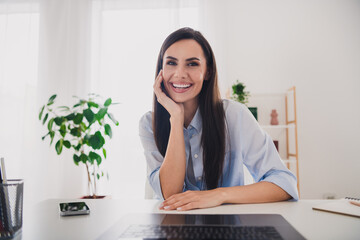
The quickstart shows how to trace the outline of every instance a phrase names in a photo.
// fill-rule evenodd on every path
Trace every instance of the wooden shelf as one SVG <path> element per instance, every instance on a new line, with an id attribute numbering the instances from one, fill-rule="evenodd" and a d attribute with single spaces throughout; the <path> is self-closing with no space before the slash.
<path id="1" fill-rule="evenodd" d="M 299 171 L 298 145 L 297 126 L 296 105 L 296 90 L 295 86 L 286 91 L 285 93 L 265 94 L 253 94 L 262 97 L 261 101 L 267 101 L 267 98 L 274 96 L 278 96 L 281 100 L 281 101 L 285 101 L 285 122 L 280 125 L 260 125 L 260 127 L 266 131 L 274 132 L 270 130 L 272 129 L 286 130 L 286 156 L 282 160 L 286 166 L 290 169 L 290 164 L 295 164 L 291 166 L 292 168 L 296 167 L 297 186 L 299 193 L 300 197 Z M 291 150 L 293 152 L 290 152 L 290 146 L 289 148 L 290 141 L 294 143 L 295 149 Z M 292 113 L 295 115 L 289 119 L 288 113 Z M 290 135 L 290 132 L 294 132 L 295 133 Z"/>

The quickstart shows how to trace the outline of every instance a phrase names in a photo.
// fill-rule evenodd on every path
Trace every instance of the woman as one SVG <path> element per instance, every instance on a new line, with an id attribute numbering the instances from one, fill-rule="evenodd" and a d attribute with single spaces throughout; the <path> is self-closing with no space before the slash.
<path id="1" fill-rule="evenodd" d="M 154 111 L 146 113 L 140 121 L 139 132 L 148 166 L 148 179 L 154 191 L 160 199 L 165 199 L 159 209 L 170 210 L 185 210 L 211 207 L 227 203 L 249 203 L 270 202 L 287 200 L 292 198 L 297 200 L 296 178 L 283 164 L 271 139 L 259 126 L 247 108 L 242 104 L 229 100 L 221 100 L 218 88 L 216 63 L 211 47 L 201 33 L 190 28 L 182 28 L 169 35 L 162 45 L 157 62 L 156 77 L 154 85 Z M 256 183 L 244 186 L 243 163 L 248 168 Z"/>

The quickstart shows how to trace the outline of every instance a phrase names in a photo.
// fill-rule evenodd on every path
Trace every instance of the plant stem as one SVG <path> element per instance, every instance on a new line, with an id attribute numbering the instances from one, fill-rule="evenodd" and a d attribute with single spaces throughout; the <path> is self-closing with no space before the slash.
<path id="1" fill-rule="evenodd" d="M 94 190 L 93 192 L 91 181 L 89 169 L 88 164 L 85 163 L 87 170 L 88 179 L 88 183 L 89 191 L 90 189 L 89 195 L 92 195 L 92 192 L 94 196 Z"/>
<path id="2" fill-rule="evenodd" d="M 96 168 L 95 164 L 93 165 L 94 169 L 93 171 L 94 175 L 94 192 L 93 197 L 96 198 L 95 196 L 97 191 L 96 186 Z"/>

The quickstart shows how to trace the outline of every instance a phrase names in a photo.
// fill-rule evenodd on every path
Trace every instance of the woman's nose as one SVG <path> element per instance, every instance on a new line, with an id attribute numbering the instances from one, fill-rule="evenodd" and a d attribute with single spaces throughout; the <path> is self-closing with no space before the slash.
<path id="1" fill-rule="evenodd" d="M 187 74 L 186 72 L 186 68 L 185 70 L 184 66 L 182 66 L 178 65 L 175 72 L 174 76 L 177 78 L 185 78 Z"/>

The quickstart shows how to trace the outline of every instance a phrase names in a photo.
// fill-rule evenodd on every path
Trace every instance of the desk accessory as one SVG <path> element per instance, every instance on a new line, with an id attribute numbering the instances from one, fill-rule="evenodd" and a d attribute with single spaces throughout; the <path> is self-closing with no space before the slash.
<path id="1" fill-rule="evenodd" d="M 86 215 L 90 214 L 90 210 L 86 203 L 84 202 L 68 202 L 64 203 L 60 203 L 59 205 L 60 215 L 63 216 L 69 216 L 82 215 Z"/>
<path id="2" fill-rule="evenodd" d="M 20 233 L 21 233 L 22 225 L 23 199 L 23 180 L 10 180 L 6 178 L 6 175 L 4 158 L 1 158 L 0 163 L 1 174 L 0 183 L 0 239 L 5 239 L 12 238 Z"/>
<path id="3" fill-rule="evenodd" d="M 356 205 L 360 204 L 360 199 L 356 198 L 353 198 L 347 197 L 342 199 L 334 200 L 330 200 L 329 202 L 318 205 L 313 207 L 314 210 L 326 211 L 327 212 L 341 214 L 356 217 L 360 217 L 360 207 Z M 356 204 L 353 203 L 358 203 Z"/>
<path id="4" fill-rule="evenodd" d="M 9 202 L 8 194 L 8 190 L 6 187 L 7 182 L 5 166 L 5 162 L 3 157 L 1 157 L 0 160 L 0 210 L 1 208 L 0 217 L 0 229 L 1 227 L 0 237 L 5 236 L 9 233 L 13 232 L 12 231 L 11 224 L 11 216 Z"/>

